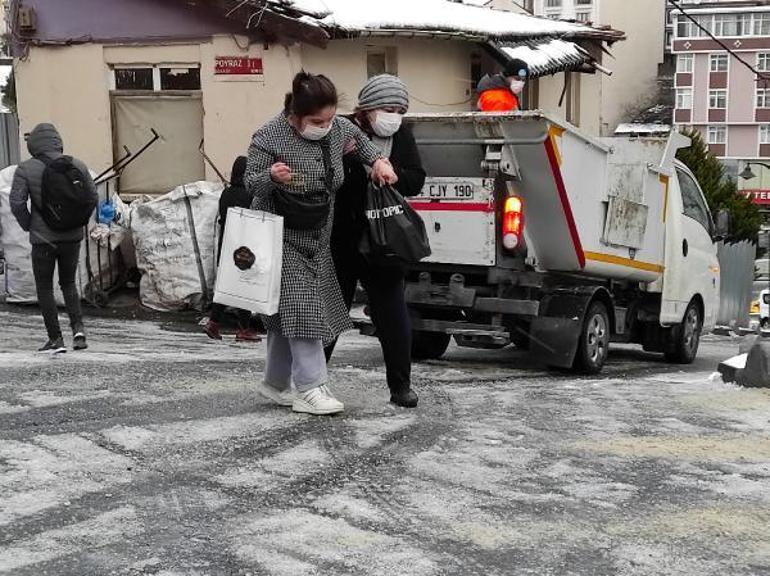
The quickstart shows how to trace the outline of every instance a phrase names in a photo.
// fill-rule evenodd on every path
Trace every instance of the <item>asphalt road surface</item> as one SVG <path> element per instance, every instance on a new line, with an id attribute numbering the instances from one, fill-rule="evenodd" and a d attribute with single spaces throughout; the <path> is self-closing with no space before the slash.
<path id="1" fill-rule="evenodd" d="M 331 386 L 347 407 L 339 417 L 310 417 L 268 404 L 253 391 L 264 367 L 264 346 L 213 342 L 184 323 L 90 319 L 91 349 L 50 358 L 30 351 L 41 345 L 41 317 L 0 307 L 0 573 L 17 576 L 156 575 L 382 575 L 749 575 L 770 573 L 770 391 L 739 389 L 712 376 L 718 362 L 737 351 L 736 339 L 707 337 L 696 365 L 682 369 L 631 348 L 615 348 L 602 376 L 583 379 L 530 364 L 525 354 L 511 349 L 493 352 L 451 348 L 444 360 L 415 365 L 414 381 L 422 401 L 415 411 L 389 406 L 377 341 L 353 333 L 343 338 L 331 368 Z"/>

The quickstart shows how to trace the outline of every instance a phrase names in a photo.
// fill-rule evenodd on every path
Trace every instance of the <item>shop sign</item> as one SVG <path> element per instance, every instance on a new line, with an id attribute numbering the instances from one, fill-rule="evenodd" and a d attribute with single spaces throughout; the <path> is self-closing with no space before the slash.
<path id="1" fill-rule="evenodd" d="M 250 57 L 241 57 L 217 56 L 215 64 L 215 76 L 262 76 L 264 72 L 262 58 Z"/>
<path id="2" fill-rule="evenodd" d="M 756 205 L 760 205 L 765 206 L 770 205 L 770 189 L 746 189 L 738 191 L 742 194 L 750 199 Z"/>

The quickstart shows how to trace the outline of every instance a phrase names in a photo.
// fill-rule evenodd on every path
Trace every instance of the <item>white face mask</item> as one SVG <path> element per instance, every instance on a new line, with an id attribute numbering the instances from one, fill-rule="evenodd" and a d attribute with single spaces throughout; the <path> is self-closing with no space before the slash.
<path id="1" fill-rule="evenodd" d="M 306 125 L 302 131 L 300 132 L 300 136 L 305 139 L 311 141 L 316 141 L 320 140 L 324 138 L 328 135 L 331 130 L 333 122 L 326 127 L 322 127 L 310 125 Z"/>
<path id="2" fill-rule="evenodd" d="M 510 85 L 511 89 L 512 92 L 517 95 L 521 94 L 523 90 L 525 85 L 525 81 L 521 80 L 517 80 L 516 79 L 512 80 Z"/>
<path id="3" fill-rule="evenodd" d="M 401 127 L 403 116 L 399 113 L 392 113 L 378 110 L 370 117 L 371 127 L 375 134 L 380 137 L 387 138 L 394 135 Z"/>

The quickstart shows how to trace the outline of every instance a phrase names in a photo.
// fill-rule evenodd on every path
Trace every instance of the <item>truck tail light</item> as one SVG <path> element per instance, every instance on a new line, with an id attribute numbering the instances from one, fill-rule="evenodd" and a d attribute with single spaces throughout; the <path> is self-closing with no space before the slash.
<path id="1" fill-rule="evenodd" d="M 523 203 L 520 197 L 515 196 L 511 196 L 506 198 L 503 211 L 502 222 L 502 236 L 503 246 L 508 250 L 515 250 L 521 243 L 524 226 L 523 209 Z"/>

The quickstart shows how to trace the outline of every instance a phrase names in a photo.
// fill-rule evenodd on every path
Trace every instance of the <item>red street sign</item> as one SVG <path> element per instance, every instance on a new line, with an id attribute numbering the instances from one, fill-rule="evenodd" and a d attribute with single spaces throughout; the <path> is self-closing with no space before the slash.
<path id="1" fill-rule="evenodd" d="M 261 58 L 227 57 L 221 57 L 217 56 L 215 66 L 215 75 L 263 75 L 263 62 Z"/>
<path id="2" fill-rule="evenodd" d="M 752 200 L 752 203 L 759 205 L 770 205 L 770 190 L 762 189 L 744 189 L 739 192 Z"/>

